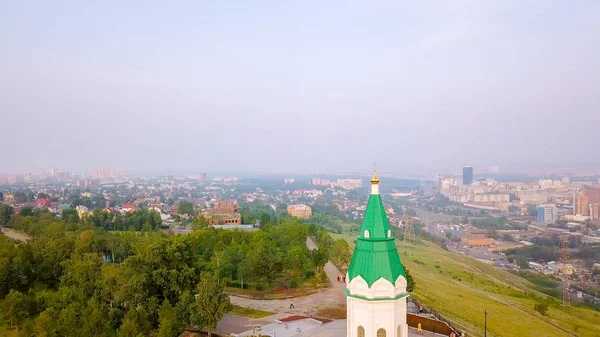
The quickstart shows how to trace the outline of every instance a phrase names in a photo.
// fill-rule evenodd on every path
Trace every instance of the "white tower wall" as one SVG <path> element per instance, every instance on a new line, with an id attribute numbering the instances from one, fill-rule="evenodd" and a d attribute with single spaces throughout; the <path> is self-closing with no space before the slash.
<path id="1" fill-rule="evenodd" d="M 347 337 L 361 337 L 358 333 L 358 327 L 362 326 L 365 332 L 364 337 L 382 337 L 377 335 L 378 329 L 384 329 L 386 333 L 384 337 L 408 337 L 408 327 L 406 322 L 407 306 L 406 280 L 401 275 L 394 285 L 382 278 L 377 280 L 370 288 L 360 275 L 347 284 L 347 288 L 351 295 L 347 297 Z"/>

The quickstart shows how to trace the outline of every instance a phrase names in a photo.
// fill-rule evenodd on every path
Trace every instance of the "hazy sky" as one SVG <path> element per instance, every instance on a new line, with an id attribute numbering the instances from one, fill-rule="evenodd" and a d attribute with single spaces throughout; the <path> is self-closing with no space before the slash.
<path id="1" fill-rule="evenodd" d="M 0 134 L 2 138 L 1 172 L 63 168 L 81 171 L 96 167 L 121 167 L 131 170 L 257 171 L 268 170 L 288 171 L 369 169 L 373 161 L 386 170 L 445 169 L 466 165 L 511 167 L 600 166 L 600 1 L 227 1 L 54 1 L 0 0 Z"/>

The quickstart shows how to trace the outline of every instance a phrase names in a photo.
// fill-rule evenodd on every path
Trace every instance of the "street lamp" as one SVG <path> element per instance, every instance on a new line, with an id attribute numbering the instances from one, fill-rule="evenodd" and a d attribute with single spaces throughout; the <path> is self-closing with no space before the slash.
<path id="1" fill-rule="evenodd" d="M 484 337 L 487 337 L 487 317 L 488 313 L 487 310 L 484 310 L 485 319 L 484 322 Z"/>

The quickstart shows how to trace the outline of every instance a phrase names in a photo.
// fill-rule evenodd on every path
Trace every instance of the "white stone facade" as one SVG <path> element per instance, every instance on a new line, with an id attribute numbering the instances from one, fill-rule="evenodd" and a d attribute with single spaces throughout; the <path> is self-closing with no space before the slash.
<path id="1" fill-rule="evenodd" d="M 347 337 L 408 337 L 408 327 L 406 323 L 407 312 L 406 293 L 406 281 L 403 276 L 399 276 L 394 286 L 383 278 L 378 279 L 370 288 L 362 277 L 358 276 L 347 284 L 347 288 L 350 294 L 347 298 Z"/>

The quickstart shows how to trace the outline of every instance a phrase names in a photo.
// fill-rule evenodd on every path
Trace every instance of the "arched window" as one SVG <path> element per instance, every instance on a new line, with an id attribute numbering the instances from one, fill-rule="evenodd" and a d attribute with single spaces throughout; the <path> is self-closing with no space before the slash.
<path id="1" fill-rule="evenodd" d="M 365 238 L 369 238 L 370 236 L 370 232 L 367 230 L 364 231 L 364 236 Z"/>
<path id="2" fill-rule="evenodd" d="M 357 329 L 357 337 L 365 337 L 365 329 L 361 326 L 360 325 Z"/>
<path id="3" fill-rule="evenodd" d="M 391 237 L 391 230 L 388 230 L 387 232 L 387 236 L 388 238 Z"/>
<path id="4" fill-rule="evenodd" d="M 385 329 L 381 328 L 377 330 L 377 332 L 376 336 L 379 337 L 386 337 L 386 333 Z"/>

